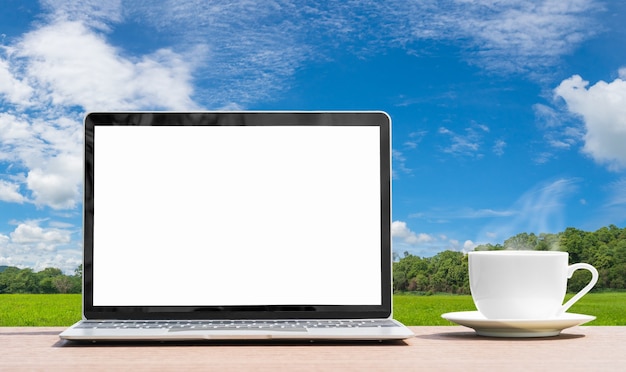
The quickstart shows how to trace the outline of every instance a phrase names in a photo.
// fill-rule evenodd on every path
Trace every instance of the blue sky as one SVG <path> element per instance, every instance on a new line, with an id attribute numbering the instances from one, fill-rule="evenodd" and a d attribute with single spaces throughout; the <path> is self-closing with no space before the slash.
<path id="1" fill-rule="evenodd" d="M 626 22 L 626 3 L 619 1 L 580 0 L 509 1 L 489 0 L 388 1 L 344 0 L 317 2 L 297 0 L 132 0 L 39 0 L 4 0 L 0 21 L 0 264 L 42 269 L 50 265 L 71 272 L 81 262 L 82 118 L 85 112 L 101 110 L 385 110 L 393 119 L 393 250 L 428 256 L 446 249 L 467 251 L 482 243 L 500 243 L 519 232 L 558 232 L 569 226 L 590 231 L 611 224 L 626 226 Z"/>

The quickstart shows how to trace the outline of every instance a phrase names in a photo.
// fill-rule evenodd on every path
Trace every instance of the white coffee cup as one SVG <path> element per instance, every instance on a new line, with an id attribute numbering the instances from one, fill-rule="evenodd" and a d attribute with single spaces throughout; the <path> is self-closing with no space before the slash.
<path id="1" fill-rule="evenodd" d="M 502 251 L 481 251 L 469 252 L 469 277 L 471 294 L 477 309 L 488 319 L 548 319 L 557 317 L 565 312 L 594 286 L 598 279 L 598 271 L 592 266 L 585 263 L 579 263 L 568 265 L 568 253 L 555 251 L 519 251 L 506 250 Z M 593 274 L 591 280 L 586 286 L 567 302 L 563 304 L 567 287 L 567 281 L 577 269 L 587 269 Z"/>

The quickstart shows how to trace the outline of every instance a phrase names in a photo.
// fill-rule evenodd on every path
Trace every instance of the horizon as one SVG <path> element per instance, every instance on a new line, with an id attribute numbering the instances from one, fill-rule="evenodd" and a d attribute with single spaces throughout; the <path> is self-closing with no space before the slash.
<path id="1" fill-rule="evenodd" d="M 463 250 L 461 251 L 448 249 L 440 251 L 434 254 L 435 255 L 448 251 L 457 252 L 461 253 L 465 256 L 470 252 L 478 250 L 485 250 L 483 248 L 493 248 L 496 250 L 508 250 L 512 251 L 519 250 L 536 250 L 538 248 L 528 249 L 528 246 L 520 245 L 507 246 L 506 243 L 507 238 L 503 243 L 488 243 L 476 245 L 470 250 Z M 416 256 L 422 258 L 430 258 L 434 255 L 429 256 L 421 256 L 413 254 L 407 251 L 401 252 L 394 250 L 393 253 L 392 262 L 397 262 L 407 257 L 405 254 L 407 253 L 411 256 Z M 34 270 L 33 267 L 23 266 L 16 266 L 0 264 L 0 269 L 12 268 L 23 269 L 33 269 L 33 272 L 40 272 L 48 268 L 60 269 L 59 268 L 50 266 Z M 523 234 L 534 235 L 538 238 L 541 238 L 544 234 L 548 236 L 557 236 L 565 232 L 566 230 L 554 233 L 540 233 L 540 234 L 521 232 L 508 238 L 512 238 Z M 80 275 L 82 276 L 82 269 L 83 263 L 81 262 L 77 267 L 70 271 L 63 271 L 63 275 L 76 275 L 76 271 L 80 271 Z M 551 245 L 549 251 L 558 251 L 561 249 L 559 244 L 557 243 Z M 588 231 L 580 230 L 589 233 L 593 233 L 604 228 L 609 228 L 615 225 L 608 225 L 610 226 L 605 226 L 595 231 Z"/>
<path id="2" fill-rule="evenodd" d="M 466 252 L 481 244 L 496 244 L 520 233 L 557 233 L 571 227 L 590 232 L 609 225 L 626 226 L 626 96 L 625 2 L 588 0 L 545 0 L 540 2 L 447 0 L 437 2 L 405 1 L 335 1 L 322 5 L 300 0 L 256 1 L 217 1 L 201 5 L 191 0 L 108 1 L 7 0 L 0 22 L 0 265 L 41 269 L 52 266 L 71 273 L 82 261 L 82 121 L 86 111 L 163 110 L 277 110 L 300 111 L 341 110 L 382 110 L 392 117 L 392 227 L 394 252 L 429 257 L 446 250 Z"/>

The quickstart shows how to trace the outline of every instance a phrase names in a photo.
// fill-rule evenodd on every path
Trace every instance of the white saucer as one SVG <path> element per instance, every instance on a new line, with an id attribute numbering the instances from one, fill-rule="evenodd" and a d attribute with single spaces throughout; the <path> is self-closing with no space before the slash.
<path id="1" fill-rule="evenodd" d="M 542 337 L 557 336 L 564 329 L 594 320 L 595 316 L 570 313 L 565 313 L 557 317 L 549 319 L 487 319 L 479 311 L 466 311 L 462 312 L 445 313 L 441 315 L 443 318 L 458 324 L 469 327 L 474 329 L 478 335 L 496 337 Z"/>

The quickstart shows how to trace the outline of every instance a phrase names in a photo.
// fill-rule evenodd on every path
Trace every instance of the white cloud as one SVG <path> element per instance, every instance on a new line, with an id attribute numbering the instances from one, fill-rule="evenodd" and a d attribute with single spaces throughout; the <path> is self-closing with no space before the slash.
<path id="1" fill-rule="evenodd" d="M 462 40 L 467 44 L 462 47 L 466 50 L 474 50 L 467 55 L 470 61 L 488 70 L 503 73 L 513 72 L 537 75 L 549 70 L 558 63 L 560 57 L 569 53 L 578 45 L 597 33 L 598 27 L 590 27 L 593 14 L 602 10 L 598 0 L 549 0 L 537 1 L 513 0 L 508 1 L 486 0 L 449 0 L 410 2 L 403 0 L 387 1 L 381 7 L 388 8 L 380 13 L 387 24 L 383 26 L 396 42 L 409 46 L 416 39 Z"/>
<path id="2" fill-rule="evenodd" d="M 185 63 L 183 57 L 167 49 L 161 49 L 152 54 L 135 59 L 124 57 L 121 51 L 110 45 L 102 35 L 94 32 L 81 22 L 59 21 L 27 33 L 15 48 L 14 54 L 20 58 L 22 72 L 35 88 L 39 103 L 65 107 L 80 106 L 86 111 L 99 110 L 123 110 L 149 108 L 172 109 L 193 109 L 197 107 L 190 98 L 193 91 L 191 83 L 191 67 Z"/>
<path id="3" fill-rule="evenodd" d="M 46 205 L 54 209 L 73 209 L 81 196 L 79 188 L 82 171 L 82 157 L 76 154 L 62 154 L 49 159 L 45 168 L 35 168 L 30 170 L 26 180 L 28 188 L 32 191 L 35 205 Z"/>
<path id="4" fill-rule="evenodd" d="M 278 92 L 284 92 L 289 88 L 293 75 L 303 62 L 317 53 L 309 37 L 318 38 L 317 34 L 329 35 L 330 30 L 322 27 L 316 18 L 305 18 L 311 6 L 300 1 L 222 0 L 208 2 L 197 0 L 145 0 L 125 3 L 125 15 L 139 20 L 143 26 L 154 30 L 163 38 L 183 50 L 189 50 L 187 57 L 198 61 L 197 81 L 208 88 L 202 92 L 204 102 L 210 105 L 221 107 L 233 102 L 242 105 L 269 99 Z M 318 56 L 327 53 L 319 49 Z"/>
<path id="5" fill-rule="evenodd" d="M 393 159 L 392 176 L 394 180 L 400 177 L 398 170 L 403 174 L 412 174 L 412 169 L 408 168 L 406 163 L 408 161 L 402 152 L 394 149 L 392 149 L 392 161 Z"/>
<path id="6" fill-rule="evenodd" d="M 0 113 L 0 161 L 8 162 L 10 163 L 23 160 L 31 155 L 37 154 L 41 152 L 41 141 L 35 137 L 31 127 L 25 118 L 15 116 L 15 115 L 4 113 Z"/>
<path id="7" fill-rule="evenodd" d="M 90 25 L 92 27 L 104 30 L 109 30 L 108 22 L 120 22 L 122 19 L 122 0 L 65 0 L 61 1 L 55 0 L 40 0 L 42 6 L 50 11 L 50 18 L 56 20 L 61 20 L 80 21 Z"/>
<path id="8" fill-rule="evenodd" d="M 209 2 L 194 0 L 147 0 L 127 2 L 120 1 L 76 0 L 62 1 L 42 0 L 43 8 L 49 10 L 49 24 L 31 33 L 25 43 L 31 51 L 21 55 L 40 60 L 30 68 L 38 81 L 46 86 L 50 97 L 60 104 L 75 104 L 87 107 L 125 109 L 138 101 L 141 107 L 186 108 L 192 106 L 189 77 L 193 69 L 196 79 L 211 87 L 197 93 L 205 103 L 221 108 L 234 102 L 239 105 L 270 98 L 278 91 L 288 89 L 293 75 L 306 59 L 331 59 L 332 51 L 339 47 L 358 52 L 364 50 L 378 51 L 391 45 L 411 48 L 414 42 L 426 39 L 462 41 L 461 49 L 474 51 L 468 58 L 487 69 L 507 73 L 514 71 L 534 73 L 554 65 L 560 56 L 567 53 L 595 32 L 588 26 L 590 14 L 599 8 L 594 0 L 548 0 L 530 3 L 526 1 L 474 1 L 452 0 L 411 2 L 403 0 L 378 1 L 340 1 L 312 6 L 306 1 L 217 0 Z M 111 47 L 103 36 L 114 31 L 116 24 L 131 23 L 172 46 L 143 57 L 133 58 L 123 57 L 124 52 Z M 29 97 L 27 88 L 14 99 Z M 172 91 L 163 98 L 156 93 Z M 126 87 L 115 93 L 112 87 Z M 71 80 L 67 74 L 83 78 Z M 52 69 L 45 72 L 44 63 Z M 8 77 L 14 83 L 23 81 Z M 88 85 L 91 90 L 80 90 Z"/>
<path id="9" fill-rule="evenodd" d="M 460 208 L 458 209 L 440 209 L 427 212 L 413 213 L 408 217 L 426 219 L 432 221 L 442 221 L 449 222 L 450 220 L 461 219 L 476 219 L 500 217 L 509 217 L 517 213 L 516 212 L 508 209 L 504 210 L 497 210 L 486 208 L 482 209 L 464 208 Z"/>
<path id="10" fill-rule="evenodd" d="M 71 233 L 60 229 L 45 229 L 41 227 L 34 221 L 28 221 L 30 222 L 20 223 L 10 235 L 11 241 L 18 244 L 35 244 L 39 249 L 52 250 L 56 245 L 69 243 L 71 239 L 70 237 Z"/>
<path id="11" fill-rule="evenodd" d="M 58 5 L 49 22 L 25 34 L 11 46 L 3 47 L 5 58 L 0 53 L 0 103 L 4 112 L 0 113 L 0 163 L 8 164 L 4 180 L 0 187 L 0 200 L 21 203 L 28 201 L 40 207 L 47 206 L 56 209 L 74 209 L 80 199 L 80 187 L 82 180 L 82 112 L 96 110 L 129 110 L 152 109 L 187 110 L 200 107 L 192 100 L 193 88 L 191 83 L 193 66 L 182 56 L 169 49 L 158 49 L 153 53 L 137 57 L 128 56 L 121 50 L 110 45 L 103 34 L 93 28 L 94 23 L 117 20 L 116 7 L 91 1 L 87 2 L 69 2 Z M 84 6 L 102 10 L 83 19 L 70 11 Z M 43 5 L 52 7 L 53 2 L 47 2 Z"/>
<path id="12" fill-rule="evenodd" d="M 37 271 L 49 267 L 61 268 L 65 273 L 72 273 L 82 261 L 81 251 L 72 241 L 72 235 L 76 232 L 71 225 L 64 228 L 54 227 L 55 223 L 51 222 L 48 227 L 41 227 L 43 220 L 28 220 L 30 221 L 16 222 L 15 230 L 7 235 L 0 234 L 0 265 L 8 265 L 20 267 L 30 267 Z"/>
<path id="13" fill-rule="evenodd" d="M 605 186 L 606 196 L 603 202 L 595 211 L 597 215 L 596 220 L 596 225 L 591 228 L 597 228 L 601 226 L 606 226 L 611 224 L 618 225 L 626 220 L 626 177 L 623 176 L 609 183 Z M 595 203 L 585 201 L 584 204 L 592 205 Z"/>
<path id="14" fill-rule="evenodd" d="M 559 152 L 566 151 L 576 148 L 582 143 L 583 137 L 583 128 L 578 119 L 572 114 L 563 109 L 557 109 L 541 104 L 534 104 L 533 109 L 538 129 L 543 132 L 543 139 L 546 146 L 543 151 L 533 153 L 534 162 L 538 164 L 544 164 L 557 157 Z"/>
<path id="15" fill-rule="evenodd" d="M 10 103 L 20 105 L 27 106 L 33 91 L 31 87 L 26 83 L 16 78 L 12 73 L 10 67 L 9 62 L 0 56 L 0 97 L 4 96 Z"/>
<path id="16" fill-rule="evenodd" d="M 410 149 L 416 149 L 428 133 L 427 131 L 423 130 L 417 130 L 419 131 L 411 132 L 409 135 L 410 140 L 407 141 L 403 144 L 405 148 Z"/>
<path id="17" fill-rule="evenodd" d="M 0 201 L 19 203 L 23 203 L 25 201 L 25 197 L 19 192 L 19 184 L 13 183 L 0 179 Z"/>
<path id="18" fill-rule="evenodd" d="M 544 151 L 543 152 L 535 153 L 533 155 L 533 161 L 537 164 L 543 164 L 547 163 L 554 158 L 554 152 Z"/>
<path id="19" fill-rule="evenodd" d="M 80 187 L 82 176 L 82 128 L 80 123 L 69 118 L 61 118 L 54 120 L 29 119 L 24 117 L 7 114 L 0 114 L 0 155 L 0 160 L 11 164 L 8 168 L 14 168 L 10 177 L 13 191 L 20 192 L 21 185 L 33 195 L 29 197 L 21 193 L 19 198 L 14 194 L 11 199 L 16 202 L 30 201 L 39 206 L 47 206 L 57 209 L 70 209 L 75 207 L 80 198 Z"/>
<path id="20" fill-rule="evenodd" d="M 504 155 L 504 151 L 507 145 L 507 143 L 503 140 L 496 140 L 492 148 L 493 151 L 495 155 L 500 156 Z"/>
<path id="21" fill-rule="evenodd" d="M 537 103 L 532 106 L 533 110 L 538 121 L 542 128 L 551 128 L 560 127 L 562 124 L 562 117 L 561 113 L 557 111 L 553 108 L 549 106 L 542 104 Z"/>
<path id="22" fill-rule="evenodd" d="M 410 230 L 405 222 L 401 221 L 393 221 L 391 227 L 392 237 L 406 244 L 411 245 L 416 245 L 424 243 L 428 243 L 432 242 L 436 239 L 430 235 L 422 233 L 418 234 Z"/>
<path id="23" fill-rule="evenodd" d="M 193 98 L 202 97 L 201 104 L 240 109 L 251 102 L 270 100 L 276 92 L 288 89 L 294 75 L 306 60 L 329 60 L 335 48 L 344 47 L 351 51 L 370 50 L 401 46 L 411 50 L 416 41 L 428 39 L 453 41 L 464 51 L 471 62 L 491 71 L 532 73 L 554 66 L 560 56 L 569 52 L 594 32 L 589 26 L 588 15 L 596 8 L 591 0 L 547 0 L 537 3 L 522 1 L 471 1 L 461 0 L 419 1 L 391 0 L 386 2 L 350 0 L 312 6 L 303 1 L 221 0 L 208 2 L 199 0 L 142 0 L 123 3 L 119 0 L 39 0 L 49 14 L 38 17 L 33 29 L 9 45 L 0 46 L 0 161 L 6 172 L 0 182 L 0 200 L 61 209 L 74 209 L 79 202 L 81 175 L 82 114 L 88 110 L 163 109 L 182 110 L 200 108 Z M 117 24 L 140 28 L 162 44 L 139 54 L 112 45 Z M 446 129 L 442 134 L 450 136 L 449 153 L 478 156 L 486 128 L 478 125 L 459 134 Z M 44 259 L 23 253 L 27 243 L 18 243 L 0 234 L 0 262 L 34 262 L 44 266 Z M 400 221 L 396 221 L 394 240 L 407 244 L 435 244 L 438 240 L 429 234 L 417 234 Z M 42 240 L 66 230 L 24 225 L 12 233 L 18 241 L 39 232 Z M 76 257 L 57 255 L 52 260 L 65 268 Z M 395 159 L 408 173 L 402 153 L 398 152 Z M 193 82 L 207 87 L 202 91 L 194 90 Z M 504 148 L 496 143 L 493 149 L 497 153 Z M 13 255 L 5 254 L 10 245 Z"/>
<path id="24" fill-rule="evenodd" d="M 479 158 L 484 155 L 479 151 L 483 143 L 484 134 L 489 132 L 489 128 L 487 126 L 479 124 L 475 124 L 464 129 L 464 133 L 458 133 L 444 127 L 440 127 L 438 133 L 442 135 L 448 136 L 450 140 L 450 144 L 442 149 L 445 153 L 457 156 L 466 157 L 475 157 Z"/>
<path id="25" fill-rule="evenodd" d="M 507 211 L 509 212 L 496 217 L 502 217 L 487 223 L 478 236 L 478 241 L 499 239 L 503 240 L 520 232 L 537 233 L 555 233 L 564 229 L 563 223 L 567 205 L 566 199 L 572 196 L 577 189 L 578 179 L 570 178 L 562 178 L 539 183 L 520 196 Z"/>
<path id="26" fill-rule="evenodd" d="M 475 243 L 474 242 L 470 240 L 466 240 L 463 245 L 463 251 L 465 252 L 469 252 L 474 250 L 479 244 Z"/>
<path id="27" fill-rule="evenodd" d="M 486 232 L 485 235 L 489 240 L 492 240 L 497 238 L 498 236 L 496 232 Z"/>
<path id="28" fill-rule="evenodd" d="M 553 65 L 557 58 L 570 52 L 574 47 L 594 33 L 585 28 L 585 13 L 593 9 L 593 2 L 585 0 L 548 0 L 539 2 L 516 1 L 506 2 L 482 2 L 466 1 L 465 4 L 472 4 L 471 9 L 478 10 L 478 17 L 470 15 L 469 19 L 460 18 L 460 24 L 464 31 L 473 36 L 476 43 L 481 49 L 477 54 L 491 68 L 516 71 L 528 71 L 532 68 L 540 68 L 544 65 Z"/>
<path id="29" fill-rule="evenodd" d="M 24 120 L 13 115 L 1 112 L 0 113 L 0 145 L 7 146 L 14 146 L 31 139 L 31 134 L 28 123 Z M 7 159 L 10 152 L 3 154 Z M 2 154 L 8 149 L 3 149 Z M 1 157 L 0 160 L 4 160 Z"/>
<path id="30" fill-rule="evenodd" d="M 608 187 L 610 193 L 609 195 L 609 199 L 606 204 L 607 207 L 615 207 L 619 206 L 622 207 L 626 207 L 626 177 L 623 177 L 609 184 Z"/>
<path id="31" fill-rule="evenodd" d="M 406 252 L 422 257 L 429 257 L 443 250 L 452 250 L 457 251 L 463 249 L 458 239 L 450 238 L 444 234 L 438 234 L 436 235 L 424 233 L 416 233 L 410 229 L 406 222 L 402 221 L 393 221 L 392 225 L 393 251 L 397 253 Z M 470 243 L 466 242 L 462 245 L 465 247 Z"/>
<path id="32" fill-rule="evenodd" d="M 621 77 L 610 83 L 601 81 L 591 86 L 579 76 L 575 75 L 561 82 L 555 90 L 555 94 L 565 100 L 569 111 L 582 117 L 585 125 L 584 144 L 583 151 L 591 156 L 596 162 L 607 165 L 611 169 L 615 170 L 626 168 L 626 108 L 626 74 L 623 69 L 619 71 Z"/>
<path id="33" fill-rule="evenodd" d="M 11 239 L 7 236 L 2 234 L 0 234 L 0 248 L 2 248 L 6 247 L 6 246 L 10 240 Z"/>
<path id="34" fill-rule="evenodd" d="M 589 27 L 594 13 L 600 10 L 596 0 L 546 0 L 535 2 L 523 0 L 499 1 L 469 1 L 457 0 L 423 1 L 389 0 L 383 2 L 372 0 L 348 0 L 313 4 L 300 0 L 265 1 L 261 0 L 218 0 L 209 2 L 197 0 L 145 0 L 123 3 L 123 16 L 134 20 L 182 49 L 190 50 L 202 46 L 205 53 L 187 53 L 202 60 L 198 78 L 214 87 L 206 92 L 207 102 L 221 107 L 233 101 L 242 104 L 267 99 L 289 87 L 294 74 L 307 59 L 330 60 L 338 48 L 358 54 L 379 53 L 381 49 L 392 47 L 406 48 L 410 53 L 429 53 L 412 49 L 423 40 L 448 40 L 458 45 L 468 60 L 488 70 L 506 74 L 516 72 L 535 76 L 552 69 L 561 57 L 595 34 L 597 27 Z M 107 13 L 117 18 L 119 12 L 115 7 Z"/>
<path id="35" fill-rule="evenodd" d="M 122 110 L 133 104 L 138 104 L 139 108 L 192 109 L 201 107 L 188 98 L 193 93 L 202 97 L 203 105 L 218 108 L 234 105 L 239 107 L 263 99 L 270 99 L 272 95 L 289 87 L 289 80 L 302 61 L 310 56 L 312 48 L 306 43 L 304 34 L 313 35 L 327 30 L 318 28 L 302 18 L 309 6 L 291 1 L 219 0 L 210 2 L 195 0 L 142 0 L 138 1 L 102 0 L 40 0 L 49 14 L 43 17 L 49 24 L 38 31 L 47 31 L 48 40 L 61 47 L 58 54 L 68 53 L 68 59 L 83 65 L 83 60 L 94 62 L 93 75 L 84 76 L 83 85 L 90 85 L 96 92 L 89 91 L 90 97 L 83 97 L 83 101 L 118 104 L 114 109 Z M 106 35 L 115 35 L 117 25 L 126 25 L 126 32 L 150 35 L 146 43 L 155 42 L 168 46 L 148 55 L 132 58 L 126 51 L 114 49 L 105 39 Z M 111 87 L 124 86 L 113 99 L 102 98 L 100 93 L 112 93 Z M 191 93 L 190 77 L 193 72 L 195 82 L 208 87 Z M 111 79 L 94 86 L 89 82 L 99 78 Z M 73 81 L 68 90 L 73 90 L 78 83 Z M 73 67 L 71 63 L 64 61 L 61 66 Z M 50 71 L 56 75 L 60 71 Z"/>

